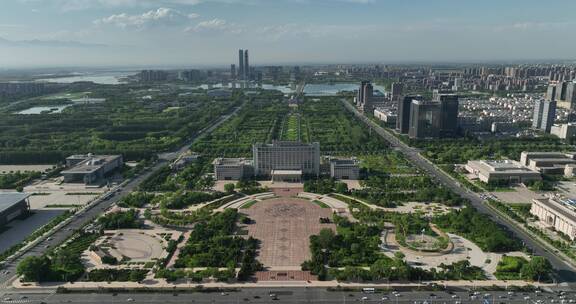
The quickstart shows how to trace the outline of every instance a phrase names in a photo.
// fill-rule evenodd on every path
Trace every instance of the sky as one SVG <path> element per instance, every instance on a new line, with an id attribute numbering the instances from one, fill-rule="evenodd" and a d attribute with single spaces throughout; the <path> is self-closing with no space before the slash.
<path id="1" fill-rule="evenodd" d="M 111 66 L 226 66 L 237 61 L 237 49 L 250 49 L 251 63 L 257 65 L 280 64 L 332 63 L 460 62 L 473 62 L 519 60 L 576 59 L 575 19 L 576 0 L 539 1 L 531 0 L 241 0 L 1 0 L 0 13 L 0 68 L 32 67 Z"/>

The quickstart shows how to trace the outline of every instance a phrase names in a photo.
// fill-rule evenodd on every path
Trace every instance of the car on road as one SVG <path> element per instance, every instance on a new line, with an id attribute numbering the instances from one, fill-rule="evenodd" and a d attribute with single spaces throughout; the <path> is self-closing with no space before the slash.
<path id="1" fill-rule="evenodd" d="M 129 298 L 125 301 L 130 302 L 134 302 L 134 299 L 133 298 Z"/>

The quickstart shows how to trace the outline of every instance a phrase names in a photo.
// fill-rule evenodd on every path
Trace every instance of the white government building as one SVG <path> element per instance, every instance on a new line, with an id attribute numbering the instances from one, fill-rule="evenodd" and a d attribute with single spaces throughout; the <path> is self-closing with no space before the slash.
<path id="1" fill-rule="evenodd" d="M 258 143 L 253 145 L 253 160 L 241 158 L 218 158 L 213 161 L 214 173 L 217 180 L 236 180 L 253 177 L 262 178 L 267 178 L 277 182 L 301 182 L 303 177 L 317 177 L 321 175 L 321 169 L 320 146 L 317 142 L 311 143 L 307 143 L 283 141 L 275 141 L 268 144 Z M 355 159 L 340 159 L 330 158 L 330 176 L 339 179 L 358 179 L 359 175 L 359 162 Z"/>

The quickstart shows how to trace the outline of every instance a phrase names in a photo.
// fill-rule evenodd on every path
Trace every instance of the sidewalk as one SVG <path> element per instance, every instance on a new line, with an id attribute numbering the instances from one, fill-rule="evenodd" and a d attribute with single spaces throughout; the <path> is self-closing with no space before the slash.
<path id="1" fill-rule="evenodd" d="M 482 287 L 491 287 L 528 286 L 551 287 L 556 286 L 553 284 L 539 284 L 535 282 L 490 280 L 480 281 L 424 281 L 420 283 L 416 282 L 393 282 L 389 283 L 385 282 L 373 283 L 358 283 L 331 281 L 313 281 L 309 283 L 305 281 L 271 281 L 239 283 L 226 283 L 212 282 L 200 284 L 190 283 L 169 283 L 162 279 L 156 279 L 152 280 L 147 280 L 143 283 L 129 282 L 80 282 L 72 283 L 32 284 L 24 285 L 17 280 L 12 286 L 18 290 L 35 289 L 43 289 L 52 290 L 56 288 L 61 287 L 71 290 L 82 291 L 109 289 L 137 289 L 154 290 L 191 289 L 200 287 L 207 288 L 268 288 L 272 287 L 276 288 L 289 287 L 347 287 L 357 288 L 366 287 L 383 288 L 400 287 L 422 287 L 428 285 L 434 284 L 447 287 L 469 287 L 473 288 Z"/>

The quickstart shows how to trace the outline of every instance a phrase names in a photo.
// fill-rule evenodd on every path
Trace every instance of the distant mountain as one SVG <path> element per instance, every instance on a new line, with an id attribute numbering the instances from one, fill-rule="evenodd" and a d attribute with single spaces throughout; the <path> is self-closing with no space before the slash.
<path id="1" fill-rule="evenodd" d="M 59 48 L 94 48 L 107 47 L 107 45 L 103 44 L 87 43 L 75 41 L 48 40 L 41 40 L 37 39 L 29 40 L 10 40 L 0 37 L 0 47 L 44 47 Z"/>

